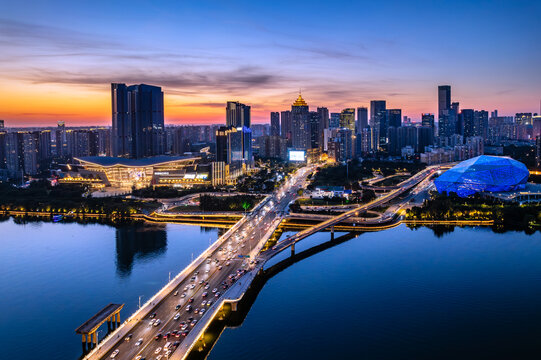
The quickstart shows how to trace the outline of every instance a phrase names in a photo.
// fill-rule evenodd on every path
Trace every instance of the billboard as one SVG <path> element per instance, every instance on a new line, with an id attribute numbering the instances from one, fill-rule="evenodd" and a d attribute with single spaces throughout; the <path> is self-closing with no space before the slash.
<path id="1" fill-rule="evenodd" d="M 301 162 L 305 161 L 305 151 L 303 150 L 290 150 L 289 153 L 289 161 L 301 161 Z"/>

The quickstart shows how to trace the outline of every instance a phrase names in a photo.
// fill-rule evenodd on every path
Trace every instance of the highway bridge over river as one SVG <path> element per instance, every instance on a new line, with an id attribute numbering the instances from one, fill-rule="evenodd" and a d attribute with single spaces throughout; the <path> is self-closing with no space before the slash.
<path id="1" fill-rule="evenodd" d="M 290 203 L 296 199 L 298 190 L 307 186 L 307 176 L 315 170 L 315 164 L 300 169 L 284 184 L 232 227 L 120 326 L 89 352 L 83 359 L 108 359 L 113 358 L 126 360 L 171 359 L 178 360 L 185 359 L 193 348 L 199 343 L 208 326 L 221 310 L 224 304 L 231 303 L 232 309 L 236 311 L 236 303 L 241 300 L 252 282 L 268 260 L 278 253 L 307 237 L 317 232 L 334 226 L 367 210 L 383 205 L 403 194 L 434 174 L 440 166 L 432 166 L 402 182 L 398 188 L 387 193 L 373 201 L 319 223 L 279 242 L 266 252 L 262 250 L 286 215 Z M 382 223 L 391 220 L 383 217 L 376 220 Z"/>

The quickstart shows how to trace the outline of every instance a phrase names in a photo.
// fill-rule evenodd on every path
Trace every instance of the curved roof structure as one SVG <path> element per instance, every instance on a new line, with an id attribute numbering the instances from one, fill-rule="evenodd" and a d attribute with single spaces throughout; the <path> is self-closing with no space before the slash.
<path id="1" fill-rule="evenodd" d="M 182 161 L 199 159 L 200 155 L 178 156 L 169 156 L 164 155 L 146 158 L 134 159 L 117 157 L 97 156 L 82 157 L 74 158 L 83 163 L 89 163 L 101 166 L 108 167 L 114 166 L 137 167 L 155 166 L 156 165 L 174 162 Z"/>
<path id="2" fill-rule="evenodd" d="M 473 194 L 486 191 L 493 192 L 509 191 L 516 190 L 524 186 L 529 176 L 529 172 L 524 164 L 509 157 L 503 157 L 482 155 L 462 162 L 445 172 L 434 181 L 436 187 L 439 192 L 455 192 L 461 197 L 466 197 Z"/>

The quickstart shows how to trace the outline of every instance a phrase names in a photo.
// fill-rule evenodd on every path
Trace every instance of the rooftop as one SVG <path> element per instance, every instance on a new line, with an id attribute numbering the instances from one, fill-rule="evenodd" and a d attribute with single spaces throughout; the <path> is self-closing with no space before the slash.
<path id="1" fill-rule="evenodd" d="M 308 106 L 308 105 L 302 97 L 302 96 L 300 93 L 298 97 L 296 100 L 293 105 L 294 106 Z"/>
<path id="2" fill-rule="evenodd" d="M 111 166 L 141 167 L 147 166 L 151 166 L 166 163 L 181 161 L 197 159 L 201 157 L 198 155 L 176 156 L 171 156 L 163 155 L 159 156 L 137 159 L 133 159 L 117 157 L 97 156 L 82 157 L 74 158 L 81 162 L 90 163 L 106 167 Z"/>

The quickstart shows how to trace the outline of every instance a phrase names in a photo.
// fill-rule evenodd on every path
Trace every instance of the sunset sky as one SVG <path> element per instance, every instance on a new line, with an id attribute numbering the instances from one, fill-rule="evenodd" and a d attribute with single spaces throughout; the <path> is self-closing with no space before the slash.
<path id="1" fill-rule="evenodd" d="M 253 122 L 268 122 L 269 112 L 289 109 L 300 88 L 310 108 L 325 105 L 333 112 L 348 107 L 367 106 L 372 99 L 385 99 L 389 108 L 403 108 L 403 114 L 419 120 L 421 112 L 436 112 L 437 84 L 451 84 L 453 101 L 460 101 L 461 108 L 498 109 L 503 116 L 519 112 L 539 112 L 541 93 L 541 50 L 540 1 L 324 1 L 128 1 L 0 1 L 0 117 L 9 126 L 55 125 L 57 120 L 65 120 L 68 126 L 92 124 L 107 125 L 111 123 L 110 82 L 143 83 L 161 86 L 165 93 L 165 124 L 224 123 L 226 100 L 237 100 L 251 105 Z"/>

